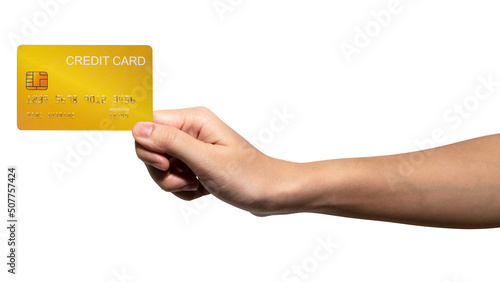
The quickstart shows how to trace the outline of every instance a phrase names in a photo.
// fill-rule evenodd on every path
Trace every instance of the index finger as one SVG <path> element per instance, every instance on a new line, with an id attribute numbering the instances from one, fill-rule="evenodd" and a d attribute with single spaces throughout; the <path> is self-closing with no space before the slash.
<path id="1" fill-rule="evenodd" d="M 219 136 L 221 132 L 225 132 L 224 123 L 219 119 L 209 110 L 203 107 L 196 107 L 192 108 L 167 110 L 158 110 L 153 112 L 153 122 L 174 127 L 187 133 L 193 137 L 204 142 L 213 144 L 221 139 Z"/>

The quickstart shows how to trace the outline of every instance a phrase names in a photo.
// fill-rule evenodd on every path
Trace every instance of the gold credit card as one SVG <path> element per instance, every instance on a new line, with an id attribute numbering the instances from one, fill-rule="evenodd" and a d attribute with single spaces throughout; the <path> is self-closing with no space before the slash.
<path id="1" fill-rule="evenodd" d="M 145 45 L 19 45 L 17 52 L 17 127 L 22 130 L 131 130 L 134 124 L 139 121 L 152 121 L 152 47 Z"/>

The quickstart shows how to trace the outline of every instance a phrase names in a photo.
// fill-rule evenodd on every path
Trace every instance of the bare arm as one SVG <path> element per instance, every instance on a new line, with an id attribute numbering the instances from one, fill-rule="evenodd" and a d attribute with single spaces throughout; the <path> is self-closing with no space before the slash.
<path id="1" fill-rule="evenodd" d="M 302 198 L 309 196 L 303 209 L 328 214 L 422 225 L 462 228 L 500 227 L 500 135 L 491 135 L 428 150 L 404 154 L 378 157 L 334 160 L 296 165 L 303 171 L 299 189 L 313 190 L 311 194 L 298 191 L 295 197 Z"/>
<path id="2" fill-rule="evenodd" d="M 138 158 L 144 161 L 153 179 L 163 189 L 187 200 L 211 194 L 228 203 L 258 215 L 266 215 L 302 212 L 314 212 L 342 216 L 432 226 L 459 228 L 477 228 L 500 227 L 500 135 L 487 136 L 429 150 L 404 154 L 378 157 L 331 160 L 308 163 L 296 163 L 279 160 L 264 155 L 205 108 L 186 109 L 154 112 L 154 123 L 138 123 L 133 130 Z"/>

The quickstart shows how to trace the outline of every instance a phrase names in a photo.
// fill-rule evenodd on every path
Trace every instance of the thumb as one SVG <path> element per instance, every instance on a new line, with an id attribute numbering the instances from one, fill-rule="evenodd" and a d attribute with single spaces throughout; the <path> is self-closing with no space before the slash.
<path id="1" fill-rule="evenodd" d="M 195 138 L 183 131 L 171 126 L 156 123 L 142 122 L 138 122 L 133 127 L 132 132 L 135 139 L 140 145 L 153 152 L 162 153 L 178 158 L 192 169 L 199 167 L 202 162 L 207 159 L 208 149 L 208 144 Z"/>

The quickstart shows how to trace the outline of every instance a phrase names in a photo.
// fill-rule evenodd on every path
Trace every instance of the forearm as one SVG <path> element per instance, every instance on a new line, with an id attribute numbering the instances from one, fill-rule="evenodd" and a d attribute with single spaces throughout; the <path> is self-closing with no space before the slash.
<path id="1" fill-rule="evenodd" d="M 351 217 L 381 220 L 421 225 L 464 228 L 500 227 L 500 135 L 492 135 L 424 151 L 397 155 L 377 157 L 333 160 L 296 165 L 297 184 L 293 188 L 293 199 L 289 203 L 289 208 L 299 210 Z"/>

